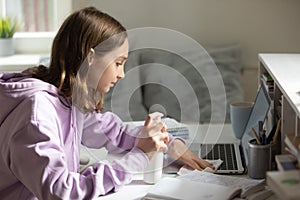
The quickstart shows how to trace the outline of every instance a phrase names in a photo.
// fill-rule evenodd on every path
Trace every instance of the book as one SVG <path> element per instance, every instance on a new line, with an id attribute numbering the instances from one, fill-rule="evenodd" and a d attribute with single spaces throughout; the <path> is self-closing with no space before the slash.
<path id="1" fill-rule="evenodd" d="M 144 199 L 147 200 L 152 198 L 163 199 L 189 199 L 193 200 L 204 199 L 231 199 L 235 197 L 239 197 L 244 198 L 257 192 L 265 189 L 265 180 L 257 180 L 245 178 L 228 176 L 225 175 L 213 174 L 209 172 L 195 170 L 187 174 L 180 176 L 166 179 L 166 178 L 161 179 L 158 183 L 153 186 L 147 194 Z"/>
<path id="2" fill-rule="evenodd" d="M 272 190 L 280 199 L 289 200 L 299 200 L 300 198 L 300 170 L 291 170 L 287 171 L 271 171 L 267 172 L 267 184 Z"/>
<path id="3" fill-rule="evenodd" d="M 280 155 L 275 155 L 275 159 L 277 166 L 278 170 L 281 171 L 285 171 L 298 169 L 297 164 L 298 163 L 296 158 L 292 155 L 286 154 L 282 154 Z"/>
<path id="4" fill-rule="evenodd" d="M 262 74 L 262 79 L 267 82 L 274 82 L 273 78 L 271 76 L 268 72 L 266 72 Z"/>
<path id="5" fill-rule="evenodd" d="M 259 179 L 254 179 L 239 177 L 224 175 L 219 174 L 215 174 L 208 172 L 195 170 L 183 176 L 179 176 L 180 179 L 188 179 L 197 182 L 206 183 L 223 186 L 228 187 L 236 188 L 240 188 L 241 192 L 240 197 L 244 198 L 254 193 L 265 189 L 265 180 L 263 179 L 257 180 Z"/>
<path id="6" fill-rule="evenodd" d="M 287 147 L 288 152 L 292 154 L 297 159 L 298 163 L 297 162 L 297 167 L 300 167 L 300 137 L 298 136 L 286 135 L 284 141 Z"/>
<path id="7" fill-rule="evenodd" d="M 189 130 L 187 125 L 183 123 L 179 122 L 172 118 L 166 117 L 161 119 L 164 124 L 165 124 L 167 128 L 167 132 L 168 132 L 172 135 L 176 137 L 180 137 L 184 139 L 189 139 Z M 135 121 L 131 122 L 124 122 L 128 124 L 134 124 L 132 125 L 139 126 L 144 125 L 144 122 L 146 121 Z"/>
<path id="8" fill-rule="evenodd" d="M 275 196 L 274 192 L 269 188 L 266 188 L 266 189 L 259 191 L 248 196 L 247 197 L 246 199 L 249 200 L 265 200 L 270 198 L 274 199 L 278 199 Z M 275 198 L 272 198 L 273 197 Z"/>
<path id="9" fill-rule="evenodd" d="M 224 200 L 229 199 L 233 199 L 234 197 L 238 197 L 241 192 L 240 188 L 225 187 L 225 186 L 206 183 L 198 182 L 190 181 L 192 180 L 181 179 L 174 177 L 164 177 L 155 184 L 141 200 L 163 200 L 161 199 L 168 200 L 196 200 L 205 199 L 209 200 L 224 199 Z"/>
<path id="10" fill-rule="evenodd" d="M 298 136 L 286 135 L 285 139 L 285 143 L 288 147 L 289 148 L 292 150 L 294 151 L 292 152 L 300 152 L 300 136 Z"/>
<path id="11" fill-rule="evenodd" d="M 172 118 L 166 117 L 168 118 L 162 118 L 162 122 L 167 126 L 167 132 L 168 132 L 174 136 L 180 137 L 184 139 L 189 139 L 189 130 L 187 126 L 188 125 L 183 124 Z"/>
<path id="12" fill-rule="evenodd" d="M 274 81 L 268 72 L 266 72 L 261 75 L 261 80 L 262 86 L 263 84 L 265 88 L 269 94 L 270 98 L 273 99 L 274 95 Z"/>

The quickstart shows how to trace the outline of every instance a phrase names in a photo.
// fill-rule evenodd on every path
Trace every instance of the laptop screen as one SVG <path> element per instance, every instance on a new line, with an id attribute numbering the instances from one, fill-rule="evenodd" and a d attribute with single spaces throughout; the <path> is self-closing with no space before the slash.
<path id="1" fill-rule="evenodd" d="M 256 138 L 255 137 L 251 129 L 253 127 L 256 131 L 258 134 L 258 124 L 259 120 L 264 122 L 268 113 L 270 107 L 270 103 L 271 101 L 269 95 L 266 90 L 263 86 L 261 86 L 256 97 L 253 107 L 246 125 L 244 131 L 244 133 L 242 139 L 242 147 L 245 159 L 246 165 L 247 167 L 248 163 L 248 141 L 254 138 Z"/>

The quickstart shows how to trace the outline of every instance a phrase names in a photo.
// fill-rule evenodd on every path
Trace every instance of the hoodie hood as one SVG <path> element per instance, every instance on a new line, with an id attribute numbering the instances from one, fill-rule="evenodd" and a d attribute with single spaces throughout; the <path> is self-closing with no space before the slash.
<path id="1" fill-rule="evenodd" d="M 5 73 L 0 75 L 0 101 L 2 105 L 0 108 L 0 126 L 5 119 L 14 108 L 25 99 L 33 95 L 34 93 L 42 91 L 48 92 L 51 95 L 59 97 L 57 88 L 50 84 L 42 81 L 38 79 L 34 78 L 24 73 Z"/>

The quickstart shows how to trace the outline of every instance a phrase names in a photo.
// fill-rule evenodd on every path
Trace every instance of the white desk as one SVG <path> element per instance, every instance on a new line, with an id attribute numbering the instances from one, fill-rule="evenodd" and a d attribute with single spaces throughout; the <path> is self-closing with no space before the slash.
<path id="1" fill-rule="evenodd" d="M 191 139 L 186 142 L 197 141 L 195 142 L 205 141 L 215 143 L 216 141 L 220 142 L 224 142 L 224 143 L 233 141 L 239 143 L 239 140 L 234 138 L 231 126 L 230 124 L 221 125 L 213 124 L 209 125 L 205 124 L 206 125 L 189 125 L 190 137 Z M 153 185 L 145 184 L 143 181 L 143 177 L 142 172 L 141 174 L 134 176 L 134 180 L 129 184 L 124 186 L 117 192 L 105 195 L 97 198 L 97 200 L 118 200 L 122 199 L 127 200 L 139 200 L 143 198 L 147 193 Z M 270 200 L 278 200 L 277 196 L 272 196 L 267 199 Z M 102 155 L 100 152 L 100 155 L 104 157 L 107 156 L 106 151 L 102 151 Z M 174 177 L 177 175 L 167 174 L 163 174 L 163 176 L 169 176 Z M 109 156 L 106 159 L 110 160 L 114 158 Z M 232 175 L 235 176 L 241 176 L 246 177 L 245 175 Z M 95 159 L 97 158 L 92 158 Z"/>
<path id="2" fill-rule="evenodd" d="M 230 142 L 234 141 L 239 143 L 239 140 L 234 138 L 232 133 L 232 129 L 230 124 L 220 125 L 208 125 L 189 125 L 190 139 L 186 142 L 198 141 L 196 142 L 204 141 L 211 142 L 215 143 L 216 141 L 221 142 Z M 118 192 L 110 194 L 97 198 L 99 200 L 118 200 L 122 199 L 127 200 L 137 200 L 143 198 L 152 186 L 144 183 L 143 180 L 143 176 L 144 175 L 140 174 L 136 176 L 131 184 L 123 186 Z M 106 151 L 102 151 L 102 156 L 106 155 Z M 169 174 L 165 174 L 162 176 L 176 176 Z M 109 161 L 113 158 L 108 158 Z"/>

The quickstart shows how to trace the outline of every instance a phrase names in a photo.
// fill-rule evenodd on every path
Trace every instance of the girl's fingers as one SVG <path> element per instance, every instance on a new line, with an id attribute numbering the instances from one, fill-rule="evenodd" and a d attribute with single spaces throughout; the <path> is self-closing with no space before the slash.
<path id="1" fill-rule="evenodd" d="M 162 132 L 162 136 L 160 137 L 162 137 L 161 140 L 165 143 L 163 144 L 168 144 L 169 140 L 169 136 L 167 132 Z"/>
<path id="2" fill-rule="evenodd" d="M 154 137 L 159 136 L 163 133 L 165 134 L 166 132 L 162 132 L 162 130 L 164 126 L 165 125 L 161 122 L 162 123 L 159 123 L 155 125 L 151 126 L 150 124 L 147 128 L 148 128 L 148 131 L 149 137 Z"/>
<path id="3" fill-rule="evenodd" d="M 192 168 L 194 169 L 201 170 L 206 169 L 204 168 L 209 167 L 213 169 L 214 170 L 215 168 L 212 163 L 207 162 L 207 161 L 200 158 L 188 150 L 182 155 L 181 160 L 184 162 Z"/>
<path id="4" fill-rule="evenodd" d="M 162 132 L 162 130 L 164 127 L 165 126 L 164 123 L 160 122 L 156 124 L 154 124 L 154 125 L 150 127 L 153 131 L 158 132 Z"/>
<path id="5" fill-rule="evenodd" d="M 144 126 L 148 126 L 149 125 L 151 121 L 151 117 L 148 115 L 145 121 Z"/>
<path id="6" fill-rule="evenodd" d="M 157 112 L 153 112 L 155 113 L 148 114 L 146 120 L 144 124 L 144 126 L 149 126 L 147 125 L 151 124 L 155 126 L 157 123 L 161 122 L 161 118 L 163 115 L 164 114 Z"/>
<path id="7" fill-rule="evenodd" d="M 195 169 L 200 170 L 200 171 L 204 169 L 204 168 L 195 161 L 191 159 L 192 160 L 188 160 L 187 163 L 191 168 Z"/>
<path id="8" fill-rule="evenodd" d="M 162 147 L 161 149 L 165 154 L 168 150 L 168 146 L 166 142 L 165 141 L 164 139 L 162 142 Z"/>
<path id="9" fill-rule="evenodd" d="M 167 145 L 169 141 L 169 136 L 167 132 L 166 133 L 166 128 L 165 124 L 161 121 L 161 116 L 162 118 L 163 114 L 156 112 L 155 113 L 149 114 L 146 119 L 144 125 L 142 132 L 139 136 L 141 142 L 139 142 L 139 147 L 145 151 L 143 152 L 156 151 L 162 151 L 166 152 L 168 150 L 168 146 Z"/>
<path id="10" fill-rule="evenodd" d="M 213 164 L 206 161 L 202 159 L 198 159 L 197 162 L 200 167 L 204 169 L 207 167 L 209 167 L 213 169 L 214 171 L 215 168 Z"/>
<path id="11" fill-rule="evenodd" d="M 169 140 L 169 136 L 167 132 L 158 132 L 157 135 L 153 136 L 156 138 L 157 138 L 158 141 L 161 141 L 165 144 L 167 144 Z"/>
<path id="12" fill-rule="evenodd" d="M 156 135 L 152 137 L 152 139 L 156 145 L 156 151 L 165 151 L 163 152 L 167 151 L 168 147 L 167 148 L 167 143 L 165 143 L 166 140 L 167 142 L 169 138 L 168 134 L 160 132 L 158 133 L 156 133 Z"/>
<path id="13" fill-rule="evenodd" d="M 168 146 L 163 142 L 161 142 L 159 150 L 160 151 L 165 152 L 163 153 L 167 152 L 168 148 Z"/>
<path id="14" fill-rule="evenodd" d="M 153 119 L 159 119 L 164 116 L 163 115 L 163 114 L 159 112 L 155 112 L 148 115 L 148 116 L 152 118 Z"/>

